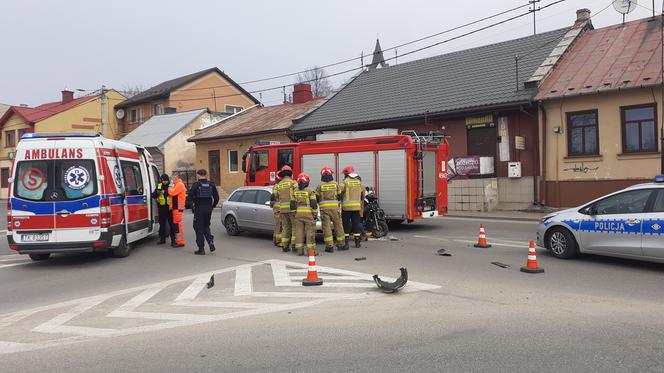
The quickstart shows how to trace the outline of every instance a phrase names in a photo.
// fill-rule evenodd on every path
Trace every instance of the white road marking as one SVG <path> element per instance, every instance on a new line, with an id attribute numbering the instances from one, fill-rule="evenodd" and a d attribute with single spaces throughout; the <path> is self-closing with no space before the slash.
<path id="1" fill-rule="evenodd" d="M 523 242 L 519 241 L 514 241 L 501 239 L 497 238 L 487 237 L 487 239 L 492 246 L 516 247 L 523 248 L 528 248 L 528 241 L 524 240 Z M 452 238 L 452 237 L 447 238 L 443 237 L 436 237 L 420 235 L 414 235 L 413 238 L 419 238 L 435 240 L 442 241 L 452 241 L 462 243 L 469 243 L 473 244 L 477 243 L 477 240 L 472 240 Z"/>
<path id="2" fill-rule="evenodd" d="M 0 265 L 0 269 L 5 268 L 17 266 L 24 265 L 31 263 L 32 262 L 19 262 L 21 263 L 4 264 Z"/>
<path id="3" fill-rule="evenodd" d="M 442 220 L 463 221 L 472 221 L 488 223 L 496 222 L 500 223 L 519 224 L 538 225 L 539 221 L 532 220 L 534 221 L 515 220 L 505 219 L 483 218 L 458 217 L 450 217 L 446 216 L 442 218 Z"/>
<path id="4" fill-rule="evenodd" d="M 6 235 L 8 231 L 6 230 L 0 230 L 0 234 L 2 234 Z"/>
<path id="5" fill-rule="evenodd" d="M 493 246 L 514 247 L 517 248 L 524 248 L 524 246 L 527 250 L 527 245 L 521 245 L 507 244 L 497 243 L 494 241 L 493 241 L 488 243 L 492 245 Z M 454 240 L 454 241 L 462 243 L 466 243 L 473 244 L 477 243 L 477 241 L 467 240 Z"/>
<path id="6" fill-rule="evenodd" d="M 6 335 L 2 329 L 11 327 L 24 328 L 16 325 L 20 320 L 22 325 L 29 325 L 29 317 L 41 313 L 63 309 L 61 313 L 25 332 L 30 333 L 57 334 L 59 338 L 44 340 L 43 335 L 38 338 L 39 342 L 27 343 L 0 340 L 0 354 L 28 351 L 92 340 L 147 332 L 211 322 L 315 306 L 330 300 L 348 300 L 379 296 L 382 292 L 327 292 L 301 287 L 301 273 L 308 265 L 278 260 L 269 260 L 179 278 L 98 295 L 34 308 L 0 316 L 0 335 Z M 75 325 L 75 318 L 93 311 L 112 299 L 128 295 L 133 297 L 108 313 L 105 317 L 150 320 L 163 322 L 118 329 Z M 224 297 L 243 296 L 243 302 L 205 300 L 196 300 L 201 294 L 212 273 L 217 274 L 236 271 L 233 296 L 222 291 Z M 322 274 L 327 274 L 330 279 L 326 287 L 364 287 L 372 284 L 371 275 L 362 273 L 327 267 L 318 267 Z M 297 286 L 303 290 L 253 292 L 252 272 L 255 266 L 271 266 L 275 286 Z M 168 287 L 188 281 L 188 286 L 170 302 L 160 297 L 160 301 L 154 302 L 154 297 Z M 223 307 L 232 311 L 224 313 L 212 312 L 208 314 L 192 313 L 182 313 L 182 307 L 207 307 L 213 311 Z M 403 290 L 405 292 L 440 288 L 440 286 L 410 281 Z M 293 299 L 295 303 L 269 303 L 244 301 L 250 297 L 258 299 L 274 298 Z M 144 304 L 158 305 L 163 312 L 139 311 Z M 220 295 L 213 287 L 204 297 L 208 298 Z M 109 322 L 104 317 L 96 315 L 92 322 Z M 334 277 L 347 281 L 356 281 L 347 283 L 334 283 Z M 171 306 L 178 306 L 178 313 L 167 312 Z M 297 278 L 292 279 L 290 274 L 297 274 Z"/>

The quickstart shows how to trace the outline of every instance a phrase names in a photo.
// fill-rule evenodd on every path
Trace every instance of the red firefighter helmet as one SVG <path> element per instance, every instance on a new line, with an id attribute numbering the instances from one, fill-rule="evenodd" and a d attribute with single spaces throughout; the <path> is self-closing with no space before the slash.
<path id="1" fill-rule="evenodd" d="M 333 175 L 333 172 L 331 168 L 329 167 L 323 167 L 321 171 L 321 176 L 326 175 Z"/>
<path id="2" fill-rule="evenodd" d="M 297 178 L 297 182 L 300 183 L 304 183 L 308 184 L 310 182 L 310 178 L 308 174 L 304 173 L 300 173 Z"/>
<path id="3" fill-rule="evenodd" d="M 292 171 L 293 172 L 291 167 L 287 165 L 284 165 L 277 174 L 278 176 L 285 172 L 290 172 L 292 175 Z"/>
<path id="4" fill-rule="evenodd" d="M 343 173 L 346 177 L 347 176 L 352 173 L 355 173 L 355 171 L 354 167 L 350 166 L 348 166 L 343 169 Z"/>

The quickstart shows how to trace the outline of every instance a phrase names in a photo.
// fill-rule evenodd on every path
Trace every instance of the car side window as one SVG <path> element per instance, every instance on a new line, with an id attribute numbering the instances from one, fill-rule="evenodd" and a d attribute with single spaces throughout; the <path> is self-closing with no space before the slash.
<path id="1" fill-rule="evenodd" d="M 245 190 L 243 195 L 240 200 L 240 202 L 245 203 L 249 203 L 254 204 L 256 200 L 257 192 L 259 191 L 255 190 Z"/>
<path id="2" fill-rule="evenodd" d="M 658 190 L 658 194 L 653 205 L 652 212 L 660 213 L 664 212 L 664 189 Z"/>
<path id="3" fill-rule="evenodd" d="M 239 202 L 245 192 L 241 190 L 242 191 L 237 191 L 232 194 L 229 198 L 228 201 L 231 202 Z"/>
<path id="4" fill-rule="evenodd" d="M 594 209 L 597 215 L 621 214 L 640 213 L 644 212 L 645 207 L 648 200 L 652 193 L 653 189 L 641 189 L 625 192 L 611 196 L 599 201 L 594 204 Z"/>
<path id="5" fill-rule="evenodd" d="M 256 203 L 260 205 L 264 205 L 267 201 L 269 201 L 271 197 L 271 193 L 261 190 L 262 191 L 258 191 L 258 195 L 257 198 Z"/>

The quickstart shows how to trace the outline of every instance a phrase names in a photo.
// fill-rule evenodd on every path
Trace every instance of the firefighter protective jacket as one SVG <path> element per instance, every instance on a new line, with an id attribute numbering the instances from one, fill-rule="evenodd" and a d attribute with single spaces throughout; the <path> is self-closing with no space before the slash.
<path id="1" fill-rule="evenodd" d="M 361 181 L 355 178 L 348 177 L 344 179 L 340 186 L 341 188 L 340 193 L 342 197 L 342 211 L 360 211 L 363 199 L 365 194 L 365 190 L 364 186 Z"/>
<path id="2" fill-rule="evenodd" d="M 302 190 L 295 190 L 293 193 L 293 197 L 295 202 L 297 206 L 296 213 L 295 217 L 301 216 L 312 217 L 318 214 L 315 208 L 316 204 L 316 194 L 312 189 L 307 187 Z"/>
<path id="3" fill-rule="evenodd" d="M 332 181 L 328 182 L 321 182 L 318 186 L 316 190 L 316 194 L 319 202 L 319 206 L 321 210 L 338 210 L 339 206 L 340 187 L 336 182 Z"/>
<path id="4" fill-rule="evenodd" d="M 297 187 L 297 183 L 289 177 L 284 177 L 279 183 L 274 186 L 272 194 L 273 194 L 275 201 L 274 205 L 280 207 L 280 212 L 285 213 L 292 212 L 290 203 L 293 199 L 294 195 L 293 194 Z"/>

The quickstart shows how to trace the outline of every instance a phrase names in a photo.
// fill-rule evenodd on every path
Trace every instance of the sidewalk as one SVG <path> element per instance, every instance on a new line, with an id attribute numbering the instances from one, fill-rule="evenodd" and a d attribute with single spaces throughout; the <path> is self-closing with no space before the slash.
<path id="1" fill-rule="evenodd" d="M 505 220 L 528 221 L 540 221 L 542 217 L 552 212 L 553 211 L 517 211 L 495 210 L 490 212 L 466 211 L 451 211 L 445 216 L 452 217 L 475 218 L 480 218 L 496 220 Z"/>

